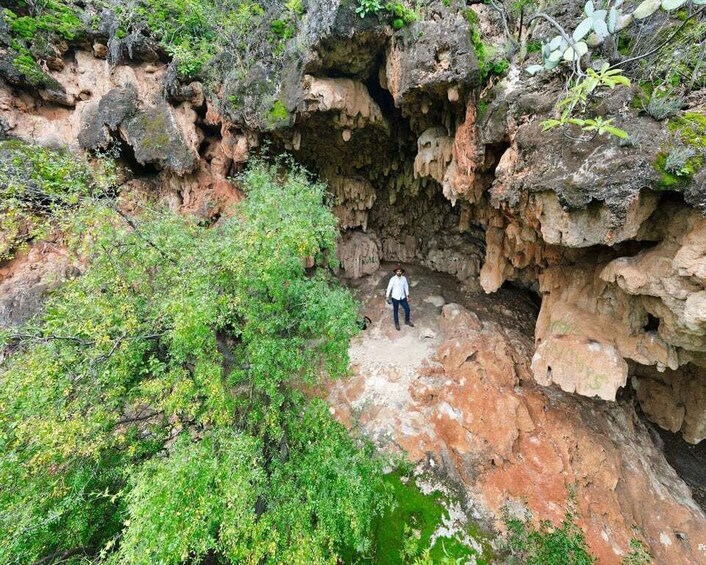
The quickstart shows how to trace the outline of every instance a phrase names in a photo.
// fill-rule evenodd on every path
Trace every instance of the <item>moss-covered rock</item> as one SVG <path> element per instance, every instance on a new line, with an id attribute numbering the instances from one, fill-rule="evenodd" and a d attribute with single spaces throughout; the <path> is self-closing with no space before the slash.
<path id="1" fill-rule="evenodd" d="M 117 88 L 110 91 L 103 97 L 97 105 L 87 106 L 82 116 L 82 128 L 78 139 L 82 148 L 92 150 L 98 150 L 107 148 L 112 138 L 110 132 L 115 132 L 122 122 L 136 113 L 138 108 L 137 103 L 137 91 L 132 85 L 124 88 Z"/>
<path id="2" fill-rule="evenodd" d="M 193 169 L 198 157 L 188 148 L 166 102 L 158 105 L 142 109 L 125 120 L 121 127 L 126 137 L 127 141 L 134 151 L 136 160 L 142 164 L 156 164 L 161 167 L 169 168 L 178 174 L 186 173 Z"/>

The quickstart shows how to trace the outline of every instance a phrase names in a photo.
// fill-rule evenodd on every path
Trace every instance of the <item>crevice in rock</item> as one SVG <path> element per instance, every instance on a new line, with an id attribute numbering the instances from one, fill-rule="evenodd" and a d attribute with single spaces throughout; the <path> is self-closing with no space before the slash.
<path id="1" fill-rule="evenodd" d="M 381 53 L 377 59 L 374 67 L 368 78 L 364 82 L 370 95 L 380 108 L 386 117 L 397 116 L 396 121 L 401 118 L 401 111 L 395 107 L 393 97 L 387 88 L 381 84 L 380 77 L 384 75 L 384 59 Z"/>
<path id="2" fill-rule="evenodd" d="M 657 333 L 659 329 L 660 319 L 648 313 L 647 316 L 647 323 L 643 327 L 644 332 L 653 332 Z"/>
<path id="3" fill-rule="evenodd" d="M 137 160 L 133 148 L 126 142 L 119 138 L 115 137 L 112 142 L 119 159 L 132 174 L 133 178 L 144 178 L 155 177 L 160 174 L 160 169 L 153 163 L 141 163 Z"/>

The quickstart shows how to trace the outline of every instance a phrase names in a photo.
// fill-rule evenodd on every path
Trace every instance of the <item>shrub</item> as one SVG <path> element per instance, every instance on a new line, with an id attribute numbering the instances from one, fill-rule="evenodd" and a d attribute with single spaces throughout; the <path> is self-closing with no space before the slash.
<path id="1" fill-rule="evenodd" d="M 682 107 L 684 103 L 684 99 L 680 96 L 674 97 L 671 92 L 659 94 L 653 90 L 646 108 L 647 113 L 655 119 L 660 121 L 676 114 Z"/>
<path id="2" fill-rule="evenodd" d="M 85 158 L 62 151 L 33 146 L 17 140 L 0 141 L 0 261 L 10 258 L 15 250 L 26 241 L 45 236 L 54 224 L 69 210 L 75 209 L 87 200 L 103 196 L 111 192 L 115 181 L 112 162 L 104 161 L 96 168 L 91 167 Z"/>
<path id="3" fill-rule="evenodd" d="M 356 12 L 360 17 L 364 17 L 373 15 L 377 15 L 383 8 L 383 6 L 380 0 L 358 0 Z"/>
<path id="4" fill-rule="evenodd" d="M 85 274 L 67 283 L 47 302 L 44 313 L 18 332 L 0 335 L 0 342 L 15 351 L 2 366 L 0 398 L 0 484 L 12 487 L 0 489 L 0 562 L 49 561 L 51 555 L 80 553 L 95 562 L 100 554 L 112 564 L 200 562 L 208 556 L 234 563 L 335 563 L 344 546 L 367 552 L 373 521 L 386 507 L 381 468 L 369 444 L 352 440 L 321 401 L 310 401 L 299 391 L 327 374 L 335 378 L 346 373 L 349 338 L 356 332 L 356 307 L 349 293 L 336 285 L 326 269 L 338 232 L 334 215 L 323 205 L 325 189 L 300 170 L 256 162 L 240 180 L 248 195 L 231 217 L 210 228 L 166 212 L 146 210 L 136 219 L 105 211 L 99 219 L 80 216 L 75 229 L 85 236 L 77 251 L 91 263 Z M 305 258 L 314 257 L 319 269 L 305 269 Z"/>
<path id="5" fill-rule="evenodd" d="M 557 526 L 546 520 L 540 521 L 538 525 L 533 525 L 530 515 L 523 518 L 512 517 L 506 508 L 505 513 L 505 524 L 507 528 L 507 536 L 503 548 L 509 555 L 508 563 L 522 565 L 590 565 L 596 562 L 595 558 L 590 555 L 586 543 L 584 534 L 575 522 L 576 514 L 574 498 L 570 497 L 567 510 L 563 521 Z"/>
<path id="6" fill-rule="evenodd" d="M 664 165 L 664 169 L 668 172 L 678 176 L 690 176 L 695 172 L 692 167 L 688 166 L 691 159 L 697 155 L 697 151 L 693 147 L 676 146 L 671 149 L 667 155 Z"/>

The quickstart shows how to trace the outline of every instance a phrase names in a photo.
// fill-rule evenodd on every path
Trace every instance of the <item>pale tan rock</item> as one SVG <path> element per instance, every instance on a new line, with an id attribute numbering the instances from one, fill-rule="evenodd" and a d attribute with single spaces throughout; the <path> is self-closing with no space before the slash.
<path id="1" fill-rule="evenodd" d="M 658 197 L 653 192 L 639 195 L 628 208 L 626 216 L 618 221 L 612 211 L 605 205 L 595 208 L 567 211 L 560 204 L 555 192 L 541 192 L 534 197 L 538 204 L 539 218 L 543 238 L 546 243 L 574 247 L 586 247 L 598 244 L 612 245 L 635 237 L 644 221 L 651 216 L 657 207 Z"/>
<path id="2" fill-rule="evenodd" d="M 305 115 L 317 112 L 332 112 L 334 116 L 334 125 L 343 129 L 351 129 L 362 128 L 369 124 L 379 124 L 387 127 L 381 111 L 363 83 L 352 79 L 338 78 L 316 78 L 306 74 L 303 84 L 304 93 L 302 101 L 297 109 L 298 113 Z"/>
<path id="3" fill-rule="evenodd" d="M 339 220 L 339 228 L 343 230 L 348 228 L 361 227 L 366 231 L 368 220 L 368 214 L 377 198 L 377 193 L 370 181 L 362 177 L 346 177 L 335 175 L 327 176 L 329 189 L 334 196 L 333 212 Z"/>
<path id="4" fill-rule="evenodd" d="M 11 125 L 10 133 L 24 141 L 46 146 L 63 147 L 78 149 L 78 137 L 84 125 L 82 117 L 89 106 L 94 106 L 110 91 L 118 87 L 131 87 L 136 89 L 140 101 L 149 106 L 162 99 L 161 88 L 166 68 L 154 73 L 147 73 L 146 64 L 110 66 L 106 60 L 94 57 L 92 53 L 77 49 L 73 58 L 64 60 L 64 67 L 60 70 L 50 72 L 51 76 L 57 80 L 66 91 L 66 99 L 71 101 L 71 107 L 60 107 L 38 103 L 28 92 L 16 97 L 12 91 L 0 85 L 0 117 Z"/>
<path id="5" fill-rule="evenodd" d="M 481 512 L 489 512 L 501 528 L 502 507 L 509 502 L 523 501 L 537 520 L 547 519 L 559 524 L 564 517 L 569 487 L 575 490 L 580 517 L 578 523 L 586 535 L 588 547 L 601 564 L 618 565 L 629 550 L 630 539 L 639 531 L 640 538 L 646 541 L 655 563 L 695 563 L 701 556 L 692 542 L 706 529 L 706 516 L 693 500 L 689 490 L 657 450 L 629 404 L 598 402 L 534 385 L 528 372 L 529 358 L 519 351 L 531 351 L 531 342 L 520 348 L 526 337 L 516 335 L 511 338 L 494 322 L 481 322 L 476 314 L 457 304 L 445 304 L 439 323 L 441 342 L 429 366 L 411 377 L 398 374 L 393 379 L 410 378 L 409 395 L 401 395 L 385 378 L 375 358 L 355 366 L 356 377 L 351 383 L 355 403 L 346 402 L 346 381 L 337 382 L 329 398 L 343 422 L 350 422 L 349 414 L 369 402 L 381 407 L 358 419 L 357 427 L 375 438 L 389 438 L 390 449 L 403 447 L 414 461 L 436 460 L 446 473 L 460 481 Z M 394 400 L 399 409 L 390 411 L 386 403 Z M 659 541 L 668 535 L 672 545 L 666 546 Z M 673 532 L 677 532 L 689 542 L 681 542 Z"/>
<path id="6" fill-rule="evenodd" d="M 706 371 L 702 371 L 700 376 L 689 381 L 684 387 L 682 393 L 682 398 L 684 399 L 685 413 L 684 424 L 681 431 L 685 441 L 696 444 L 706 439 Z"/>
<path id="7" fill-rule="evenodd" d="M 663 428 L 673 432 L 678 432 L 682 427 L 684 420 L 686 410 L 684 406 L 680 405 L 671 386 L 649 379 L 640 379 L 637 391 L 637 397 L 642 409 L 648 416 L 653 421 Z"/>
<path id="8" fill-rule="evenodd" d="M 379 269 L 380 263 L 379 241 L 371 234 L 366 234 L 358 232 L 348 232 L 341 237 L 337 245 L 337 255 L 343 269 L 347 277 L 355 279 L 375 272 Z"/>
<path id="9" fill-rule="evenodd" d="M 702 310 L 705 300 L 706 278 L 700 277 L 706 270 L 703 266 L 706 250 L 702 238 L 706 231 L 706 219 L 696 211 L 685 211 L 674 217 L 667 227 L 665 239 L 656 246 L 633 257 L 626 257 L 614 260 L 600 273 L 602 279 L 615 284 L 628 294 L 643 297 L 645 308 L 660 319 L 659 334 L 669 343 L 687 350 L 706 351 L 706 315 Z"/>
<path id="10" fill-rule="evenodd" d="M 680 432 L 687 442 L 698 443 L 706 438 L 706 370 L 690 363 L 676 370 L 667 369 L 660 371 L 652 367 L 639 366 L 634 368 L 632 379 L 633 386 L 637 391 L 638 400 L 643 411 L 651 421 L 664 428 L 674 432 Z"/>
<path id="11" fill-rule="evenodd" d="M 440 127 L 426 129 L 419 137 L 417 141 L 417 153 L 414 163 L 414 170 L 415 178 L 422 177 L 433 177 L 437 182 L 441 183 L 445 177 L 446 169 L 452 158 L 453 144 L 454 138 L 449 136 L 445 128 Z"/>
<path id="12" fill-rule="evenodd" d="M 94 43 L 92 48 L 93 52 L 93 56 L 99 59 L 107 59 L 108 53 L 108 49 L 106 45 L 101 43 Z"/>
<path id="13" fill-rule="evenodd" d="M 565 391 L 580 394 L 584 396 L 597 396 L 605 400 L 615 400 L 617 389 L 626 385 L 629 368 L 616 348 L 609 344 L 573 336 L 548 337 L 538 345 L 532 361 L 532 368 L 536 382 L 543 385 L 557 384 Z"/>

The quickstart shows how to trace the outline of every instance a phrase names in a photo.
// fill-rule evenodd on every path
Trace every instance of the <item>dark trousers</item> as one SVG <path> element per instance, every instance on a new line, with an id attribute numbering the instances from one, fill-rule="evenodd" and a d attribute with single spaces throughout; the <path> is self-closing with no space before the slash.
<path id="1" fill-rule="evenodd" d="M 405 314 L 405 323 L 410 323 L 410 308 L 408 302 L 406 298 L 399 300 L 392 298 L 393 308 L 393 313 L 395 326 L 399 326 L 399 322 L 398 309 L 401 304 Z"/>

